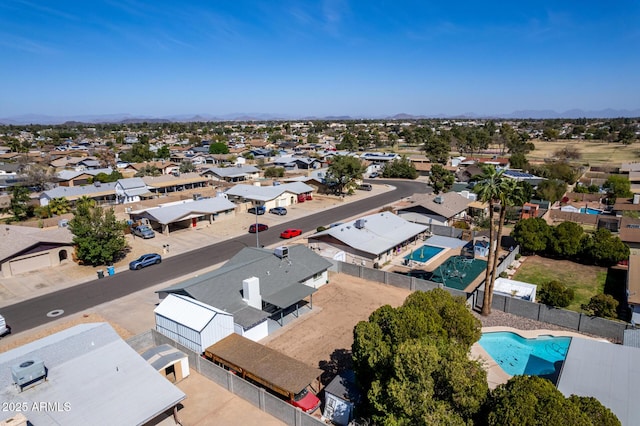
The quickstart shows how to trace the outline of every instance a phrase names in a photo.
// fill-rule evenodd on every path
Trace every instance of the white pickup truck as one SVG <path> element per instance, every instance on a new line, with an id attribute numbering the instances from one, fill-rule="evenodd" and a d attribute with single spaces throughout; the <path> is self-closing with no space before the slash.
<path id="1" fill-rule="evenodd" d="M 9 334 L 11 331 L 11 327 L 6 323 L 5 319 L 1 314 L 0 316 L 0 337 Z"/>

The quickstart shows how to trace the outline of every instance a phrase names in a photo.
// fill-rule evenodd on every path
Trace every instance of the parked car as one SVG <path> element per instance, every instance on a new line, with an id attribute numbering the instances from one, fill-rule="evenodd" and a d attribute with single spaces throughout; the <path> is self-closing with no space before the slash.
<path id="1" fill-rule="evenodd" d="M 269 229 L 269 227 L 265 224 L 257 223 L 259 224 L 254 224 L 250 225 L 249 230 L 250 233 L 263 232 Z"/>
<path id="2" fill-rule="evenodd" d="M 358 186 L 359 191 L 360 190 L 371 191 L 372 189 L 372 185 L 367 183 L 364 183 Z"/>
<path id="3" fill-rule="evenodd" d="M 287 213 L 287 209 L 283 207 L 274 207 L 269 210 L 269 213 L 273 214 L 282 215 L 286 215 Z"/>
<path id="4" fill-rule="evenodd" d="M 129 263 L 129 270 L 138 270 L 151 265 L 156 264 L 160 264 L 162 260 L 160 254 L 152 253 L 148 253 L 150 254 L 145 254 L 141 256 L 137 259 Z"/>
<path id="5" fill-rule="evenodd" d="M 249 213 L 254 214 L 261 215 L 265 214 L 266 210 L 267 209 L 263 206 L 255 206 L 257 207 L 252 207 L 247 210 L 248 212 Z"/>
<path id="6" fill-rule="evenodd" d="M 0 337 L 11 333 L 11 327 L 6 323 L 5 319 L 1 314 L 0 317 Z"/>
<path id="7" fill-rule="evenodd" d="M 370 174 L 369 177 L 370 178 L 376 178 L 380 175 L 379 174 L 378 172 L 374 172 Z"/>
<path id="8" fill-rule="evenodd" d="M 132 228 L 132 234 L 140 237 L 144 239 L 154 238 L 155 237 L 155 233 L 149 226 L 143 225 L 142 225 Z"/>
<path id="9" fill-rule="evenodd" d="M 280 234 L 280 238 L 288 239 L 291 238 L 298 236 L 302 234 L 302 230 L 300 229 L 287 229 Z"/>

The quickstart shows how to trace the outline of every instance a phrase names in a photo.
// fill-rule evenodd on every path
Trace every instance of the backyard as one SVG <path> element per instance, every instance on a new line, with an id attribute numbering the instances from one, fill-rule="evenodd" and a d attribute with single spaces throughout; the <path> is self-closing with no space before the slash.
<path id="1" fill-rule="evenodd" d="M 587 304 L 592 296 L 603 292 L 611 295 L 618 300 L 621 306 L 625 303 L 626 277 L 625 271 L 616 269 L 582 264 L 566 260 L 556 260 L 538 256 L 529 256 L 518 269 L 513 279 L 538 285 L 551 281 L 556 280 L 573 289 L 575 293 L 574 301 L 566 308 L 574 311 L 581 312 L 581 304 Z M 625 312 L 622 308 L 619 313 Z"/>

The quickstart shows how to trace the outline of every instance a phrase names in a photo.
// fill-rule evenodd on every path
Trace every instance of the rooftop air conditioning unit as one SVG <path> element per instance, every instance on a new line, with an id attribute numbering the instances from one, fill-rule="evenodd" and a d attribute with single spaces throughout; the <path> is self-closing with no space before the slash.
<path id="1" fill-rule="evenodd" d="M 354 224 L 357 229 L 362 229 L 366 226 L 365 225 L 366 220 L 362 219 L 357 219 Z"/>
<path id="2" fill-rule="evenodd" d="M 21 390 L 25 386 L 35 382 L 41 379 L 46 379 L 47 374 L 45 366 L 43 361 L 35 358 L 33 358 L 11 367 L 11 373 L 15 384 L 19 386 Z"/>
<path id="3" fill-rule="evenodd" d="M 437 196 L 434 198 L 434 202 L 439 204 L 443 204 L 444 201 L 442 197 L 441 196 Z"/>
<path id="4" fill-rule="evenodd" d="M 289 251 L 288 247 L 284 246 L 280 246 L 282 247 L 276 247 L 274 250 L 274 254 L 278 257 L 282 259 L 288 257 L 288 251 Z"/>

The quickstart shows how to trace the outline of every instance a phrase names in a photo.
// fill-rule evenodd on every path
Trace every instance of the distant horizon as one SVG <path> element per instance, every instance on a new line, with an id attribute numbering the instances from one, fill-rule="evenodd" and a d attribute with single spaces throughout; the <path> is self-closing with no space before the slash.
<path id="1" fill-rule="evenodd" d="M 158 116 L 142 114 L 119 113 L 109 114 L 93 114 L 61 116 L 38 114 L 27 114 L 9 117 L 0 117 L 0 125 L 50 125 L 63 124 L 67 122 L 78 122 L 87 124 L 116 123 L 133 120 L 138 121 L 155 121 L 190 122 L 197 121 L 278 121 L 317 120 L 396 120 L 437 119 L 502 120 L 511 120 L 578 119 L 582 118 L 595 119 L 640 118 L 640 109 L 632 110 L 615 110 L 610 108 L 598 111 L 586 111 L 578 109 L 574 109 L 560 113 L 548 110 L 534 110 L 516 111 L 506 114 L 479 115 L 472 113 L 454 115 L 438 114 L 433 115 L 400 113 L 376 116 L 342 115 L 314 116 L 261 113 L 245 113 L 213 114 L 205 113 L 183 114 L 175 114 L 164 116 Z"/>
<path id="2" fill-rule="evenodd" d="M 401 113 L 427 117 L 500 117 L 523 111 L 569 112 L 576 108 L 586 111 L 637 111 L 640 107 L 640 85 L 636 74 L 640 66 L 640 40 L 640 3 L 625 1 L 610 4 L 592 0 L 546 4 L 535 1 L 478 3 L 468 0 L 443 4 L 439 2 L 333 0 L 282 2 L 243 0 L 210 4 L 189 0 L 178 3 L 166 0 L 96 0 L 88 3 L 75 0 L 5 0 L 0 3 L 0 50 L 5 66 L 0 68 L 0 80 L 4 83 L 0 118 L 32 115 L 58 117 L 120 115 L 155 117 L 248 114 L 306 117 L 350 116 L 355 117 L 386 117 Z"/>

